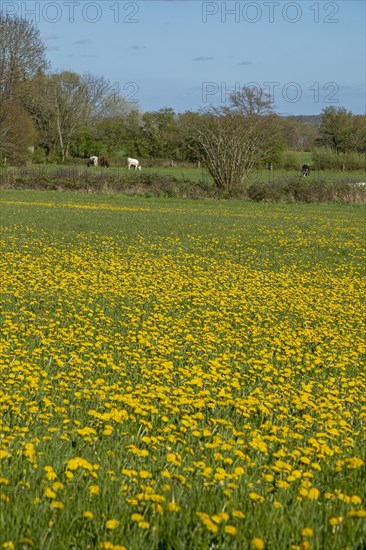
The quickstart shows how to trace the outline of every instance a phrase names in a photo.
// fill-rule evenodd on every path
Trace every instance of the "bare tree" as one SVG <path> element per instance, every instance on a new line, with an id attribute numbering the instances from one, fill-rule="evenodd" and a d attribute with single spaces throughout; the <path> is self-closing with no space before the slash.
<path id="1" fill-rule="evenodd" d="M 244 183 L 253 168 L 269 159 L 279 136 L 277 116 L 273 114 L 269 98 L 262 92 L 255 92 L 245 87 L 241 92 L 232 96 L 230 106 L 218 108 L 212 107 L 205 111 L 202 116 L 196 132 L 196 139 L 208 170 L 212 177 L 217 188 L 230 194 Z"/>
<path id="2" fill-rule="evenodd" d="M 36 134 L 32 121 L 21 103 L 21 91 L 24 83 L 37 74 L 46 70 L 48 66 L 45 55 L 45 47 L 41 40 L 39 32 L 32 22 L 15 17 L 5 16 L 0 12 L 0 154 L 13 162 L 20 162 L 27 157 L 27 148 L 33 145 L 32 141 Z"/>
<path id="3" fill-rule="evenodd" d="M 90 73 L 85 73 L 80 78 L 80 85 L 83 89 L 84 97 L 88 120 L 102 118 L 106 117 L 106 113 L 118 111 L 122 106 L 122 99 L 119 95 L 118 92 L 113 90 L 109 81 L 103 77 L 94 75 Z"/>
<path id="4" fill-rule="evenodd" d="M 63 162 L 68 158 L 72 141 L 77 131 L 86 126 L 92 127 L 94 123 L 107 114 L 123 108 L 124 104 L 123 99 L 114 94 L 109 82 L 103 77 L 95 76 L 89 73 L 82 75 L 72 72 L 62 72 L 47 76 L 39 75 L 24 87 L 24 96 L 23 100 L 36 123 L 44 148 L 49 152 L 55 149 Z"/>
<path id="5" fill-rule="evenodd" d="M 257 140 L 249 125 L 245 126 L 242 117 L 236 114 L 224 112 L 220 109 L 212 108 L 210 112 L 204 115 L 197 133 L 197 139 L 208 170 L 212 177 L 217 187 L 221 190 L 230 193 L 240 184 L 251 169 L 256 156 Z"/>
<path id="6" fill-rule="evenodd" d="M 22 91 L 21 100 L 23 104 L 32 118 L 39 134 L 39 141 L 47 155 L 56 148 L 57 137 L 55 125 L 55 114 L 51 91 L 49 87 L 50 77 L 39 73 L 35 78 L 25 83 L 22 87 Z"/>
<path id="7" fill-rule="evenodd" d="M 5 100 L 12 99 L 18 95 L 20 85 L 24 82 L 32 78 L 39 72 L 43 72 L 48 68 L 48 64 L 45 54 L 46 49 L 40 37 L 40 33 L 33 23 L 16 17 L 3 16 L 0 12 L 0 99 Z"/>
<path id="8" fill-rule="evenodd" d="M 70 72 L 65 72 L 51 76 L 50 97 L 54 112 L 54 117 L 59 149 L 61 154 L 61 159 L 64 163 L 68 155 L 71 140 L 78 126 L 85 123 L 89 117 L 90 113 L 90 105 L 88 99 L 87 85 L 82 80 L 78 74 Z"/>
<path id="9" fill-rule="evenodd" d="M 244 86 L 241 90 L 230 95 L 231 109 L 235 112 L 244 116 L 257 115 L 267 115 L 273 113 L 273 103 L 269 94 L 261 88 Z"/>

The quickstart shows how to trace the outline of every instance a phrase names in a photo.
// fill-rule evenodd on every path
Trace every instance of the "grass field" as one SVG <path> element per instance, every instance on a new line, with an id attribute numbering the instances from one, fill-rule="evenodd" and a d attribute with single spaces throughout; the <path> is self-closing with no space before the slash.
<path id="1" fill-rule="evenodd" d="M 364 207 L 340 205 L 261 204 L 238 201 L 199 201 L 6 190 L 1 192 L 2 349 L 0 371 L 0 549 L 214 550 L 285 549 L 364 550 L 366 537 L 366 428 L 365 316 L 366 234 Z"/>
<path id="2" fill-rule="evenodd" d="M 25 170 L 31 170 L 38 174 L 53 173 L 63 169 L 64 171 L 63 176 L 72 178 L 83 172 L 90 175 L 93 173 L 120 176 L 130 174 L 125 166 L 112 166 L 107 169 L 99 167 L 86 169 L 85 163 L 76 165 L 37 164 L 28 166 Z M 212 178 L 206 169 L 202 168 L 182 166 L 182 167 L 142 167 L 143 173 L 160 176 L 171 177 L 191 182 L 199 182 L 212 183 Z M 298 153 L 299 161 L 299 170 L 292 169 L 276 168 L 272 170 L 264 169 L 256 169 L 251 172 L 245 185 L 248 186 L 256 182 L 261 182 L 265 183 L 280 180 L 284 180 L 301 175 L 301 167 L 303 163 L 310 162 L 311 153 L 302 152 Z M 361 171 L 319 170 L 312 168 L 308 180 L 311 181 L 320 181 L 335 182 L 346 179 L 352 179 L 355 181 L 365 181 L 366 177 L 366 171 Z M 21 173 L 24 168 L 9 167 L 6 169 L 0 166 L 0 179 L 11 171 L 17 173 Z"/>

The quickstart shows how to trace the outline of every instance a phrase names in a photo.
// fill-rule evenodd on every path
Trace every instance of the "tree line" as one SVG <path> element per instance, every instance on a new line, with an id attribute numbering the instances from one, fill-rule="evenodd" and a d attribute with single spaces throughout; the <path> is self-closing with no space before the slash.
<path id="1" fill-rule="evenodd" d="M 333 161 L 339 155 L 355 154 L 363 156 L 366 151 L 366 131 L 365 116 L 355 115 L 343 108 L 328 107 L 323 110 L 319 127 L 297 117 L 283 117 L 275 113 L 270 97 L 262 89 L 244 88 L 231 96 L 227 105 L 220 107 L 210 107 L 198 112 L 175 113 L 170 107 L 153 112 L 143 112 L 120 95 L 103 76 L 65 71 L 53 73 L 46 56 L 46 49 L 37 27 L 33 22 L 0 14 L 0 163 L 21 164 L 31 159 L 35 162 L 63 162 L 86 158 L 92 155 L 106 156 L 118 162 L 131 155 L 144 159 L 167 159 L 190 163 L 204 162 L 217 186 L 224 189 L 244 180 L 254 167 L 282 164 L 288 150 L 319 150 L 331 152 Z"/>

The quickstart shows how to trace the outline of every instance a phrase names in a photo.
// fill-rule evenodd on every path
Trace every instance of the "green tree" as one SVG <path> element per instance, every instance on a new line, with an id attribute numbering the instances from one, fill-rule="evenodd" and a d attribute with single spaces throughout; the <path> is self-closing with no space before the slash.
<path id="1" fill-rule="evenodd" d="M 117 157 L 122 156 L 131 156 L 136 149 L 136 144 L 139 138 L 141 121 L 141 116 L 138 110 L 135 106 L 131 106 L 124 98 L 119 98 L 118 105 L 120 107 L 112 112 L 106 112 L 104 117 L 100 117 L 95 123 L 95 127 L 94 132 L 97 138 L 103 153 L 108 155 Z"/>
<path id="2" fill-rule="evenodd" d="M 84 127 L 84 138 L 88 134 L 92 137 L 94 121 L 98 120 L 112 101 L 110 85 L 103 77 L 99 77 L 88 74 L 82 75 L 68 71 L 49 75 L 38 75 L 24 86 L 23 101 L 28 111 L 33 118 L 39 130 L 43 146 L 48 153 L 54 151 L 63 162 L 69 156 L 74 138 Z"/>
<path id="3" fill-rule="evenodd" d="M 287 145 L 291 150 L 304 151 L 309 151 L 313 148 L 318 131 L 315 125 L 304 121 L 300 117 L 294 116 L 280 117 L 281 133 L 286 141 Z"/>
<path id="4" fill-rule="evenodd" d="M 352 123 L 352 132 L 350 144 L 351 150 L 356 151 L 360 153 L 366 153 L 366 115 L 354 115 Z"/>
<path id="5" fill-rule="evenodd" d="M 148 146 L 148 152 L 150 157 L 157 158 L 176 158 L 178 153 L 177 132 L 177 117 L 172 108 L 165 108 L 155 112 L 147 112 L 142 115 L 142 137 Z"/>
<path id="6" fill-rule="evenodd" d="M 187 111 L 187 112 L 180 114 L 177 121 L 177 150 L 178 150 L 176 159 L 193 163 L 198 163 L 201 159 L 201 153 L 197 145 L 195 134 L 201 120 L 201 116 L 198 112 Z"/>
<path id="7" fill-rule="evenodd" d="M 352 149 L 353 119 L 352 111 L 348 111 L 344 108 L 336 108 L 332 106 L 324 109 L 321 114 L 321 118 L 320 135 L 318 139 L 318 144 L 331 146 L 337 153 L 346 152 Z"/>
<path id="8" fill-rule="evenodd" d="M 22 106 L 15 100 L 7 100 L 0 103 L 0 156 L 3 162 L 11 164 L 19 164 L 23 163 L 31 156 L 30 151 L 38 141 L 37 131 L 30 116 Z"/>

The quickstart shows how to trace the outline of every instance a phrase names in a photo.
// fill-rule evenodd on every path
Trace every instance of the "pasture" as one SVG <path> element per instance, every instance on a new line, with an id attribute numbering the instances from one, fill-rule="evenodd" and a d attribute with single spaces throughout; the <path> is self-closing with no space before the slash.
<path id="1" fill-rule="evenodd" d="M 2 349 L 0 371 L 0 549 L 52 549 L 161 550 L 362 549 L 366 538 L 366 437 L 366 351 L 365 310 L 366 240 L 365 207 L 356 205 L 259 204 L 240 201 L 196 201 L 66 193 L 4 190 L 1 194 Z"/>
<path id="2" fill-rule="evenodd" d="M 12 174 L 21 178 L 26 173 L 33 172 L 36 177 L 42 178 L 55 175 L 61 179 L 75 180 L 81 175 L 85 178 L 94 175 L 118 178 L 131 175 L 128 170 L 127 165 L 119 161 L 118 165 L 111 160 L 109 169 L 100 166 L 87 168 L 87 160 L 81 162 L 80 158 L 77 164 L 30 164 L 26 167 L 0 167 L 0 180 L 5 181 Z M 246 187 L 258 182 L 265 183 L 290 179 L 301 176 L 301 167 L 304 162 L 311 165 L 310 177 L 306 179 L 310 182 L 322 181 L 332 183 L 345 180 L 356 181 L 365 181 L 366 177 L 365 170 L 342 171 L 338 169 L 330 170 L 319 170 L 311 163 L 311 153 L 303 152 L 298 152 L 296 156 L 298 160 L 298 169 L 291 168 L 287 169 L 275 166 L 273 170 L 265 168 L 254 169 L 249 175 L 248 179 L 245 183 Z M 172 178 L 194 184 L 203 183 L 209 186 L 213 184 L 212 177 L 204 167 L 198 168 L 194 166 L 183 165 L 174 167 L 153 165 L 146 166 L 142 159 L 142 175 Z"/>

